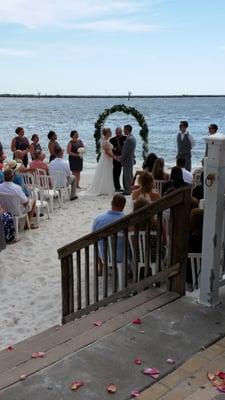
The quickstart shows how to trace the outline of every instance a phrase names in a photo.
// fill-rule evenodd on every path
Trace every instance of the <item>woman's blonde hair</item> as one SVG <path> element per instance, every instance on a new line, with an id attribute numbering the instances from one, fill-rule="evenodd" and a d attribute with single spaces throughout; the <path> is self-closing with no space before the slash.
<path id="1" fill-rule="evenodd" d="M 158 158 L 155 162 L 153 166 L 152 172 L 154 177 L 154 179 L 163 180 L 164 178 L 164 159 L 162 158 Z"/>
<path id="2" fill-rule="evenodd" d="M 143 194 L 148 193 L 154 188 L 154 179 L 152 173 L 145 171 L 144 171 L 139 175 L 138 182 L 140 189 Z"/>
<path id="3" fill-rule="evenodd" d="M 108 134 L 106 133 L 110 133 L 111 135 L 111 129 L 109 128 L 103 128 L 102 131 L 102 135 L 105 136 Z"/>

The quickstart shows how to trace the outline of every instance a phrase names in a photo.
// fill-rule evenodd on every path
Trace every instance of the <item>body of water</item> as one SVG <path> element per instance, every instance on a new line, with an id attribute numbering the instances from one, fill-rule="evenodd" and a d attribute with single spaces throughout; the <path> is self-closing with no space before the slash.
<path id="1" fill-rule="evenodd" d="M 93 137 L 95 123 L 100 113 L 116 104 L 123 104 L 134 107 L 144 115 L 149 129 L 149 152 L 154 152 L 160 157 L 164 157 L 167 167 L 175 165 L 176 151 L 176 137 L 180 120 L 189 120 L 189 130 L 196 140 L 196 145 L 193 151 L 192 166 L 199 166 L 205 150 L 204 138 L 208 132 L 208 124 L 213 123 L 218 124 L 220 133 L 225 133 L 225 97 L 200 97 L 190 98 L 131 98 L 130 100 L 118 98 L 59 98 L 0 98 L 0 113 L 1 117 L 0 134 L 0 140 L 9 159 L 13 157 L 10 148 L 11 141 L 15 134 L 15 127 L 20 126 L 24 127 L 26 136 L 30 139 L 33 133 L 38 133 L 40 137 L 40 142 L 48 157 L 47 145 L 48 143 L 47 134 L 49 130 L 55 130 L 58 136 L 58 141 L 65 150 L 70 137 L 70 131 L 74 129 L 78 131 L 87 149 L 84 159 L 84 169 L 89 170 L 96 164 L 95 141 Z M 105 126 L 110 127 L 114 133 L 115 127 L 130 123 L 133 127 L 133 131 L 137 139 L 137 145 L 136 156 L 138 165 L 142 163 L 142 141 L 139 135 L 139 125 L 133 116 L 122 113 L 116 113 L 109 116 L 105 122 Z"/>

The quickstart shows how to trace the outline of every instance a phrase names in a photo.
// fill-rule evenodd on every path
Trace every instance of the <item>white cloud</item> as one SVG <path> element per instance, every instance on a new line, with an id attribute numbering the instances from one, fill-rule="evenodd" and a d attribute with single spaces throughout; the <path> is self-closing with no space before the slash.
<path id="1" fill-rule="evenodd" d="M 7 23 L 13 23 L 20 24 L 29 28 L 37 28 L 45 26 L 60 26 L 65 28 L 69 28 L 85 30 L 110 31 L 145 32 L 158 30 L 158 28 L 138 20 L 138 11 L 143 15 L 143 10 L 149 10 L 149 7 L 157 2 L 157 0 L 142 0 L 50 0 L 0 0 L 0 22 Z M 135 21 L 130 20 L 131 17 L 135 17 Z M 127 20 L 125 21 L 120 21 L 120 18 Z"/>
<path id="2" fill-rule="evenodd" d="M 32 50 L 23 50 L 8 48 L 0 48 L 0 57 L 1 55 L 6 56 L 23 57 L 29 57 L 34 55 L 36 53 Z"/>

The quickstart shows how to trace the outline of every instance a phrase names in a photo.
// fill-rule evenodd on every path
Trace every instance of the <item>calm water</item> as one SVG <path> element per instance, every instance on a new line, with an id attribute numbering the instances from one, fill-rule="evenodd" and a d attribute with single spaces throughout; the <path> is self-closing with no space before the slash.
<path id="1" fill-rule="evenodd" d="M 174 165 L 176 153 L 176 136 L 180 119 L 188 120 L 190 131 L 196 139 L 196 146 L 193 152 L 193 166 L 199 165 L 204 152 L 204 137 L 208 131 L 208 123 L 215 123 L 219 125 L 219 131 L 225 134 L 225 98 L 192 98 L 130 99 L 91 99 L 40 99 L 0 98 L 0 113 L 1 117 L 0 138 L 7 156 L 11 158 L 10 144 L 17 126 L 24 126 L 26 136 L 30 139 L 32 134 L 36 132 L 40 134 L 40 142 L 47 153 L 47 134 L 49 130 L 55 130 L 58 135 L 58 141 L 65 149 L 69 139 L 71 129 L 77 129 L 87 149 L 85 156 L 85 169 L 91 169 L 95 163 L 95 141 L 93 137 L 95 123 L 100 113 L 116 104 L 124 104 L 134 107 L 144 115 L 149 128 L 149 150 L 164 158 L 168 166 Z M 115 113 L 108 117 L 104 124 L 113 130 L 118 126 L 122 126 L 126 123 L 131 123 L 135 134 L 138 140 L 136 155 L 138 164 L 142 163 L 142 141 L 139 135 L 139 125 L 133 117 L 122 113 Z"/>

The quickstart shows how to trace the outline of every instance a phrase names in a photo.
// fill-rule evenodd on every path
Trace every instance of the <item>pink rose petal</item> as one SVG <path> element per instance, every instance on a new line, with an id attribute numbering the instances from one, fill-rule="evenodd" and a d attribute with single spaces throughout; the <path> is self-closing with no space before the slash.
<path id="1" fill-rule="evenodd" d="M 45 356 L 47 354 L 44 352 L 41 351 L 37 352 L 33 352 L 31 356 L 31 358 L 41 358 Z"/>
<path id="2" fill-rule="evenodd" d="M 225 393 L 225 384 L 223 384 L 217 387 L 218 391 L 223 392 L 221 393 Z"/>
<path id="3" fill-rule="evenodd" d="M 134 397 L 139 397 L 140 393 L 138 390 L 134 390 L 131 392 L 131 396 Z"/>
<path id="4" fill-rule="evenodd" d="M 25 380 L 27 376 L 24 374 L 23 373 L 20 377 L 20 380 Z"/>
<path id="5" fill-rule="evenodd" d="M 157 379 L 159 376 L 159 370 L 155 368 L 146 368 L 143 370 L 143 374 L 146 375 L 147 375 L 153 378 L 153 379 Z"/>
<path id="6" fill-rule="evenodd" d="M 84 385 L 84 382 L 82 381 L 74 381 L 73 383 L 72 381 L 72 385 L 71 383 L 70 389 L 74 391 L 78 389 Z"/>
<path id="7" fill-rule="evenodd" d="M 14 347 L 12 346 L 8 346 L 7 349 L 8 352 L 10 352 L 14 350 Z"/>
<path id="8" fill-rule="evenodd" d="M 136 358 L 135 361 L 134 361 L 136 365 L 141 365 L 142 364 L 142 360 L 140 358 Z"/>
<path id="9" fill-rule="evenodd" d="M 98 327 L 100 327 L 101 326 L 103 322 L 99 320 L 96 320 L 93 324 Z"/>
<path id="10" fill-rule="evenodd" d="M 169 364 L 175 364 L 175 360 L 171 358 L 169 358 L 165 361 Z"/>
<path id="11" fill-rule="evenodd" d="M 217 371 L 215 375 L 219 377 L 220 379 L 224 380 L 225 378 L 225 372 L 221 371 Z"/>
<path id="12" fill-rule="evenodd" d="M 112 383 L 108 385 L 106 389 L 108 393 L 113 394 L 117 392 L 117 386 L 114 384 Z"/>
<path id="13" fill-rule="evenodd" d="M 132 322 L 133 324 L 140 325 L 142 322 L 140 318 L 136 318 L 138 319 L 134 319 Z"/>

